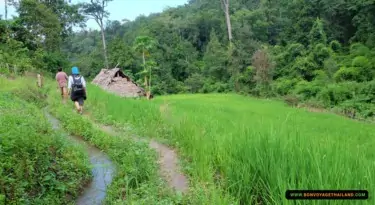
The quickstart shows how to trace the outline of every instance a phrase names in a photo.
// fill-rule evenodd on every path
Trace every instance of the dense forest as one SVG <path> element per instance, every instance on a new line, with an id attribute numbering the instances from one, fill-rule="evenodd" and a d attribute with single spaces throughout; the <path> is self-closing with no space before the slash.
<path id="1" fill-rule="evenodd" d="M 229 0 L 190 0 L 186 5 L 167 9 L 161 13 L 138 17 L 133 21 L 111 21 L 107 19 L 106 0 L 99 0 L 79 5 L 72 5 L 65 1 L 32 0 L 10 1 L 11 6 L 15 6 L 19 16 L 10 20 L 4 16 L 0 22 L 0 68 L 2 73 L 42 70 L 55 73 L 57 67 L 62 66 L 68 73 L 74 64 L 79 67 L 86 78 L 93 78 L 102 68 L 118 66 L 143 85 L 149 85 L 154 95 L 181 93 L 235 92 L 261 97 L 283 97 L 291 104 L 303 103 L 308 106 L 322 108 L 334 108 L 341 113 L 350 113 L 351 117 L 363 118 L 374 117 L 374 107 L 371 103 L 375 101 L 375 1 L 363 0 L 346 1 L 342 0 Z M 73 32 L 73 26 L 84 26 L 88 16 L 94 16 L 103 31 L 89 30 L 85 29 L 79 32 Z"/>

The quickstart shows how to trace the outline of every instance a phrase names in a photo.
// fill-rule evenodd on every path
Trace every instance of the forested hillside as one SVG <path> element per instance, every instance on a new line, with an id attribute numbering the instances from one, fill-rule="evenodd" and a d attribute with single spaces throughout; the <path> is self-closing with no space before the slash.
<path id="1" fill-rule="evenodd" d="M 375 3 L 371 1 L 313 0 L 309 1 L 299 0 L 230 0 L 227 8 L 225 0 L 190 0 L 187 5 L 176 8 L 170 8 L 159 14 L 154 14 L 148 17 L 142 16 L 133 21 L 109 21 L 105 26 L 109 67 L 118 65 L 137 80 L 143 84 L 145 73 L 152 73 L 152 90 L 153 94 L 224 92 L 236 92 L 266 97 L 285 96 L 291 105 L 302 101 L 309 106 L 335 108 L 356 117 L 372 117 L 374 108 L 371 104 L 375 98 L 375 84 L 373 80 L 375 68 Z M 13 65 L 19 70 L 35 68 L 53 71 L 60 65 L 67 69 L 73 65 L 77 65 L 86 77 L 93 78 L 105 65 L 101 35 L 100 31 L 84 31 L 76 33 L 71 32 L 71 26 L 84 23 L 83 16 L 77 6 L 64 3 L 50 3 L 42 1 L 23 0 L 18 6 L 19 17 L 11 21 L 1 21 L 1 44 L 2 50 L 0 56 L 3 69 L 5 64 Z M 230 18 L 230 30 L 226 19 L 226 7 Z M 143 67 L 143 53 L 148 66 Z M 66 15 L 58 15 L 57 11 L 64 11 Z M 43 34 L 44 40 L 38 38 Z"/>

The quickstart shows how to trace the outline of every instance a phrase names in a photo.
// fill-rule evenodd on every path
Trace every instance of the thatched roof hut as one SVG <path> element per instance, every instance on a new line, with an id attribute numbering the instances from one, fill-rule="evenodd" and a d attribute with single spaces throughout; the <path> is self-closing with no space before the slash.
<path id="1" fill-rule="evenodd" d="M 102 69 L 92 82 L 94 84 L 99 86 L 103 89 L 109 92 L 113 93 L 122 97 L 136 97 L 145 96 L 145 92 L 143 88 L 139 87 L 130 77 L 126 75 L 118 68 L 113 68 L 115 69 Z"/>

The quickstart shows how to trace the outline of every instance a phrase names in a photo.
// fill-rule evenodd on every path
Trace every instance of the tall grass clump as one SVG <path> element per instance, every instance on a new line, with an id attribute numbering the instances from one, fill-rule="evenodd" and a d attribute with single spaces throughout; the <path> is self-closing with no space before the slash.
<path id="1" fill-rule="evenodd" d="M 71 204 L 79 194 L 85 184 L 91 179 L 91 175 L 89 167 L 88 157 L 80 147 L 74 147 L 72 143 L 67 142 L 65 138 L 59 134 L 53 131 L 50 125 L 38 107 L 25 101 L 20 99 L 10 92 L 2 91 L 0 94 L 0 198 L 0 204 Z"/>
<path id="2" fill-rule="evenodd" d="M 32 78 L 20 76 L 12 80 L 2 77 L 0 77 L 0 91 L 3 92 L 10 92 L 14 94 L 16 96 L 41 108 L 47 105 L 46 103 L 46 99 L 48 90 L 47 87 L 39 88 L 37 86 L 36 81 L 37 80 Z"/>
<path id="3" fill-rule="evenodd" d="M 61 122 L 64 128 L 72 134 L 83 138 L 106 153 L 117 166 L 115 176 L 108 188 L 105 204 L 175 204 L 182 203 L 181 198 L 172 194 L 165 186 L 158 176 L 157 170 L 156 157 L 155 153 L 151 151 L 145 143 L 141 142 L 136 142 L 125 136 L 111 136 L 104 132 L 85 117 L 80 115 L 73 111 L 73 103 L 69 102 L 63 106 L 58 90 L 50 90 L 48 101 L 50 110 Z"/>
<path id="4" fill-rule="evenodd" d="M 290 189 L 366 189 L 370 192 L 375 189 L 374 176 L 375 162 L 375 156 L 372 151 L 375 140 L 375 127 L 370 124 L 354 121 L 328 113 L 312 113 L 299 109 L 287 107 L 283 103 L 274 101 L 255 99 L 231 94 L 221 95 L 217 94 L 199 95 L 178 95 L 158 97 L 150 101 L 124 99 L 105 92 L 94 86 L 90 86 L 90 101 L 89 108 L 95 117 L 103 122 L 115 124 L 121 127 L 132 127 L 136 132 L 150 136 L 167 139 L 175 145 L 189 162 L 188 172 L 195 179 L 214 183 L 223 190 L 222 195 L 229 194 L 242 204 L 374 204 L 373 198 L 367 201 L 298 201 L 290 202 L 285 199 L 285 190 Z"/>

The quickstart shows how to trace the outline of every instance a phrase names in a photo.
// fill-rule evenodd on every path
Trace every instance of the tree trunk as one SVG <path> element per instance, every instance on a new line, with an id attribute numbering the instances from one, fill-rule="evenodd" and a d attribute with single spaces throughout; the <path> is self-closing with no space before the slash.
<path id="1" fill-rule="evenodd" d="M 145 51 L 142 52 L 143 66 L 145 67 Z M 146 68 L 144 68 L 144 69 L 145 69 Z"/>
<path id="2" fill-rule="evenodd" d="M 4 2 L 5 10 L 5 20 L 7 20 L 8 8 L 8 2 L 7 1 L 9 0 L 5 0 Z"/>
<path id="3" fill-rule="evenodd" d="M 222 0 L 224 12 L 225 14 L 226 22 L 228 33 L 228 37 L 230 45 L 231 45 L 232 39 L 232 31 L 230 18 L 229 9 L 229 0 Z"/>
<path id="4" fill-rule="evenodd" d="M 151 95 L 151 69 L 152 69 L 150 66 L 149 80 L 148 88 L 149 92 L 148 95 L 148 99 L 150 99 Z"/>
<path id="5" fill-rule="evenodd" d="M 102 38 L 103 46 L 103 50 L 105 61 L 105 65 L 108 70 L 109 67 L 107 52 L 107 49 L 106 45 L 105 34 L 103 26 L 102 20 L 100 20 L 100 25 Z"/>

